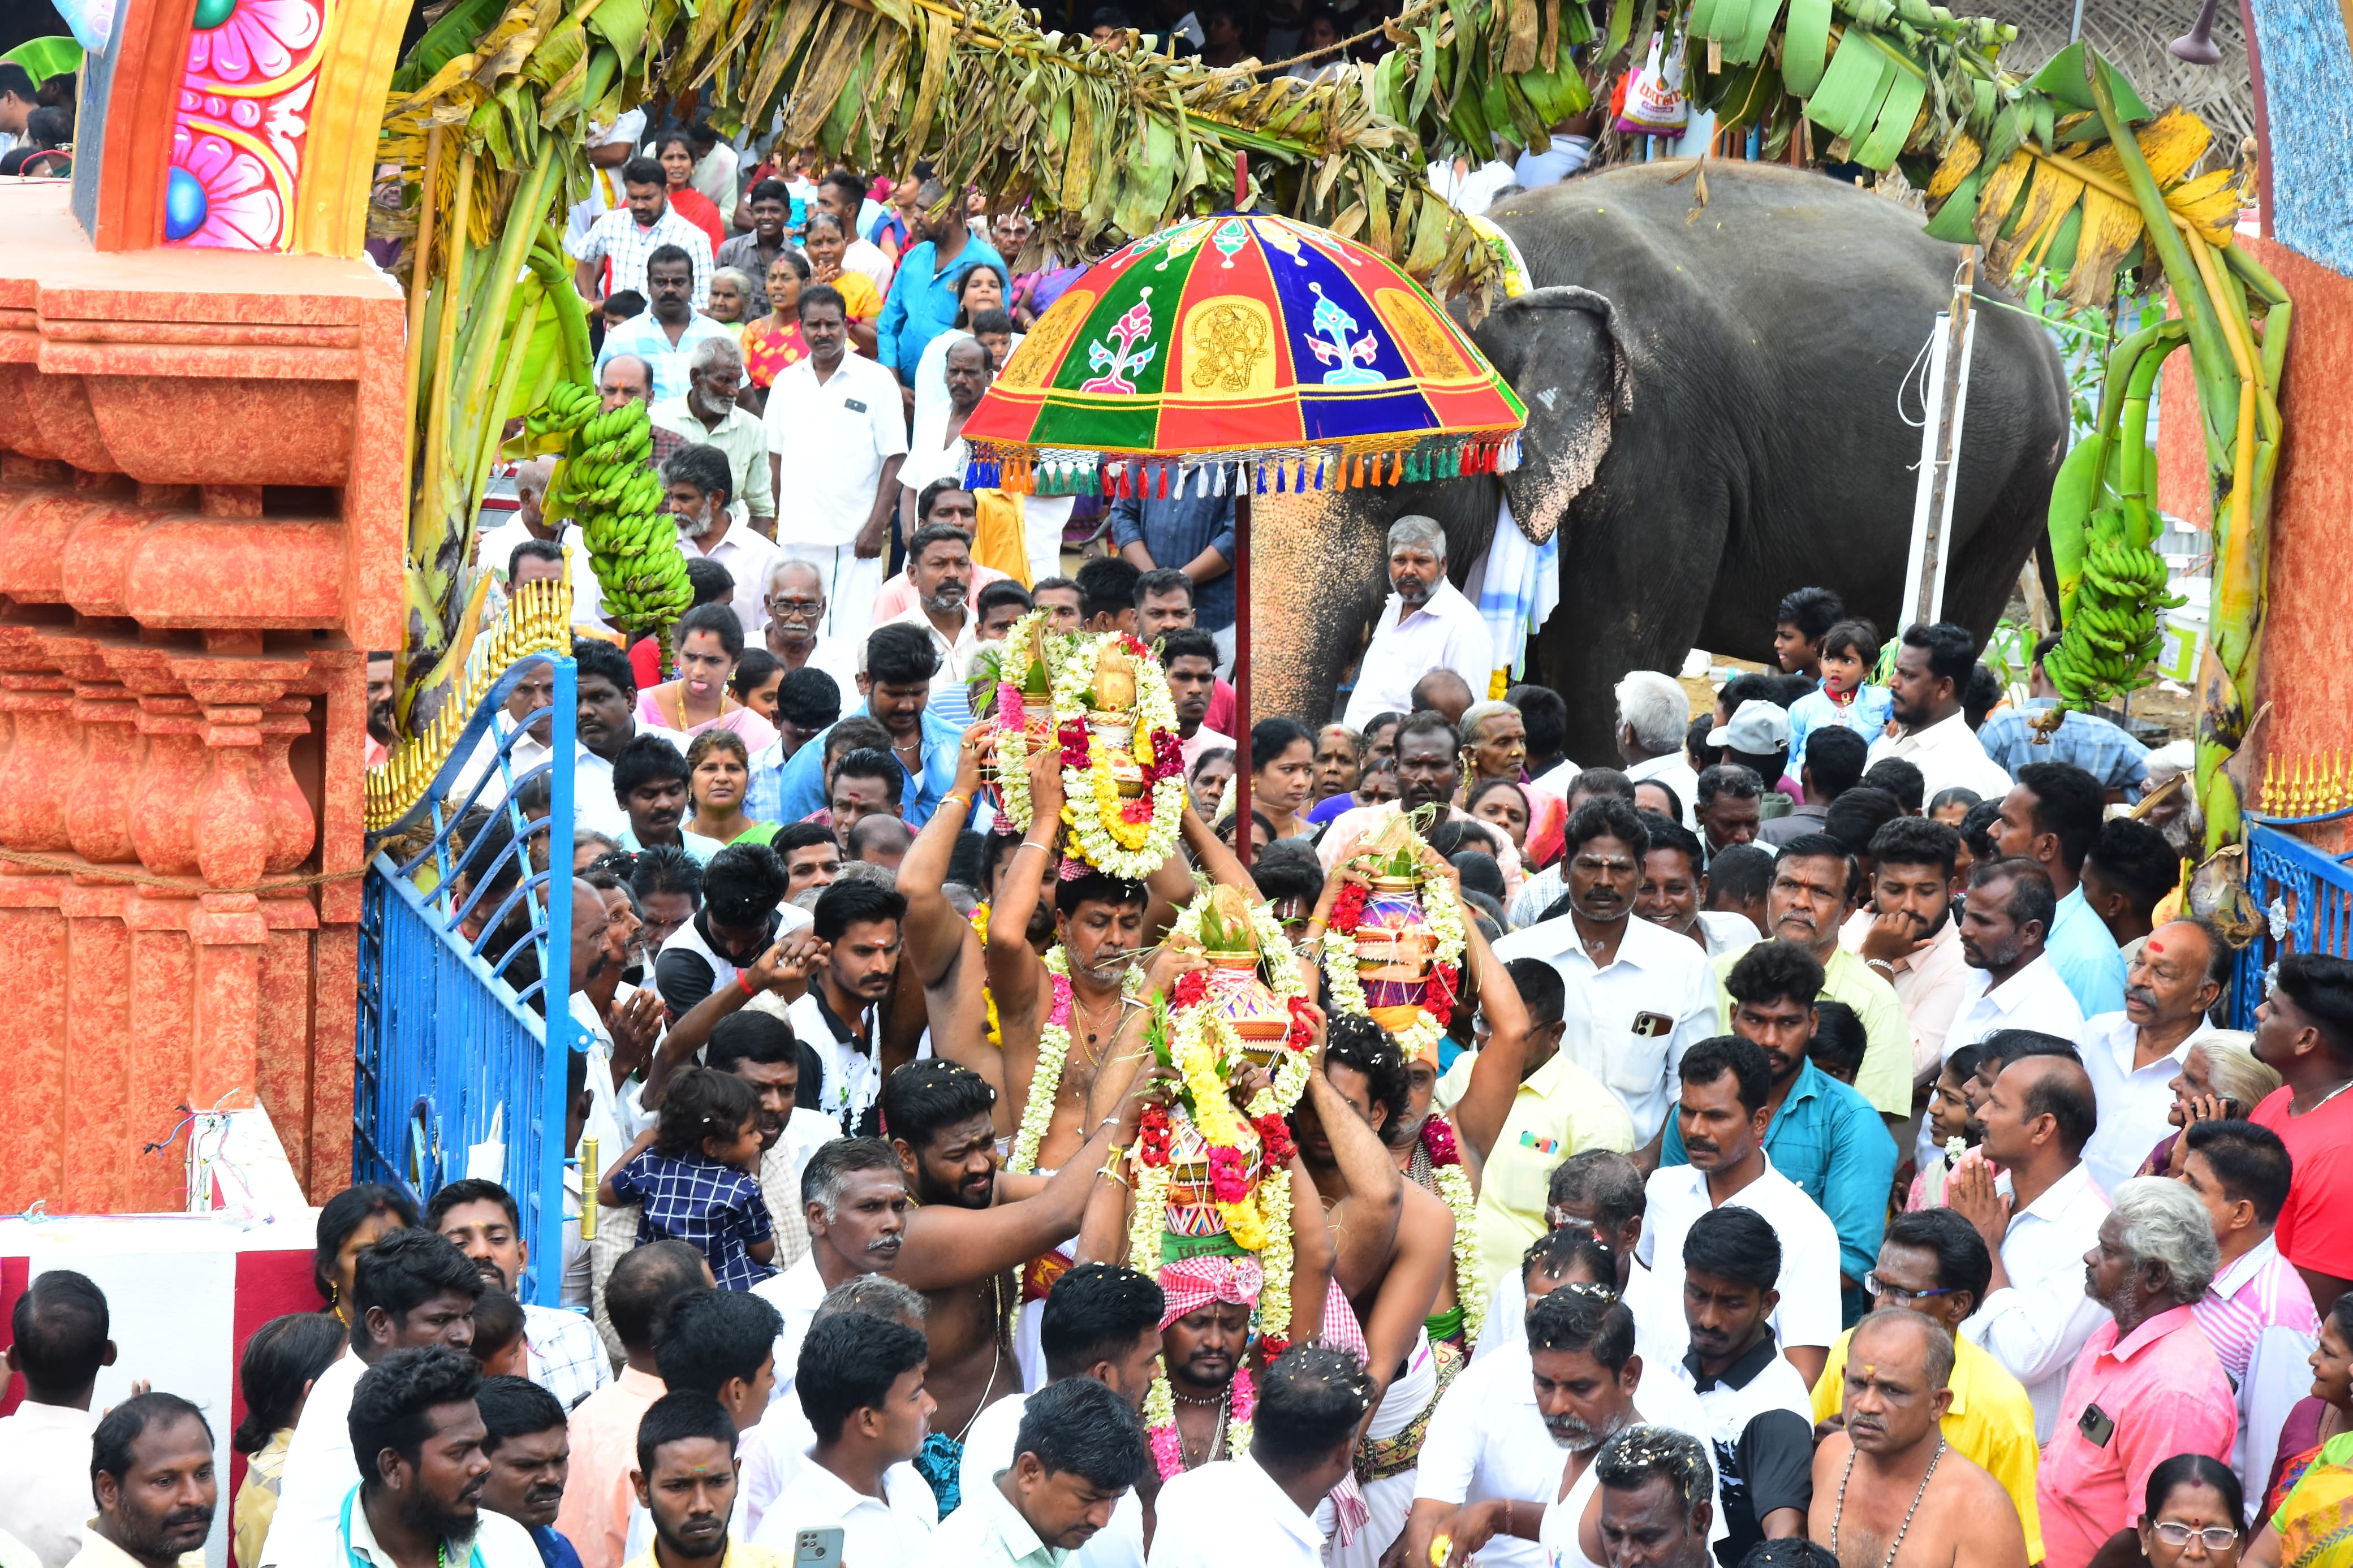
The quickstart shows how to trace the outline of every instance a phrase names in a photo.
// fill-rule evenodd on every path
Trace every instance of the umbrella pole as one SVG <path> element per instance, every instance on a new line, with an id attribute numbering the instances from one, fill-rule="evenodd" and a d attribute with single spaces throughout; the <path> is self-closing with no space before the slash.
<path id="1" fill-rule="evenodd" d="M 1236 647 L 1234 679 L 1238 733 L 1236 739 L 1237 763 L 1235 787 L 1236 854 L 1246 868 L 1252 864 L 1250 783 L 1251 773 L 1250 733 L 1251 725 L 1250 633 L 1250 490 L 1248 479 L 1249 465 L 1244 465 L 1235 486 L 1235 533 Z M 1235 162 L 1234 210 L 1248 211 L 1247 153 L 1236 152 Z"/>
<path id="2" fill-rule="evenodd" d="M 1237 748 L 1236 794 L 1237 854 L 1246 867 L 1252 863 L 1250 817 L 1251 763 L 1250 732 L 1251 729 L 1250 544 L 1251 498 L 1247 485 L 1238 485 L 1235 499 L 1235 581 L 1236 600 L 1234 685 L 1236 696 Z"/>

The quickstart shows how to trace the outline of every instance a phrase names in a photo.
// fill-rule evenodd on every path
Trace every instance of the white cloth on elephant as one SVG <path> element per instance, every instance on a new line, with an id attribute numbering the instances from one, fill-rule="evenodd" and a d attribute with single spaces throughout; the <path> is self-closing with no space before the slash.
<path id="1" fill-rule="evenodd" d="M 1493 637 L 1492 668 L 1517 677 L 1525 667 L 1526 644 L 1550 616 L 1559 601 L 1558 539 L 1556 534 L 1540 544 L 1531 543 L 1514 520 L 1508 499 L 1499 499 L 1497 518 L 1489 545 L 1471 569 L 1462 592 L 1477 607 Z M 1473 685 L 1474 699 L 1490 689 Z"/>
<path id="2" fill-rule="evenodd" d="M 1342 721 L 1360 732 L 1378 712 L 1409 710 L 1411 689 L 1425 676 L 1440 668 L 1451 669 L 1464 679 L 1476 701 L 1488 690 L 1493 638 L 1477 607 L 1443 577 L 1422 606 L 1408 613 L 1394 591 L 1388 597 L 1365 653 Z"/>
<path id="3" fill-rule="evenodd" d="M 1325 1557 L 1331 1568 L 1376 1568 L 1382 1555 L 1401 1533 L 1414 1498 L 1418 1470 L 1410 1468 L 1395 1475 L 1359 1483 L 1371 1517 L 1365 1528 L 1350 1541 L 1338 1540 L 1334 1505 L 1328 1498 L 1318 1509 L 1316 1521 L 1331 1542 Z M 1421 1330 L 1402 1373 L 1390 1384 L 1368 1423 L 1363 1437 L 1375 1441 L 1393 1437 L 1413 1424 L 1437 1398 L 1437 1361 L 1425 1330 Z"/>

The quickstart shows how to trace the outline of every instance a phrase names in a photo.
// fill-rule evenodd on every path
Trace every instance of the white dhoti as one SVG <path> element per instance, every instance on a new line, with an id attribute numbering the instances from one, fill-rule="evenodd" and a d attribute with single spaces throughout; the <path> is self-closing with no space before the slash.
<path id="1" fill-rule="evenodd" d="M 1399 1536 L 1413 1502 L 1418 1469 L 1414 1460 L 1443 1383 L 1440 1356 L 1424 1331 L 1419 1332 L 1404 1369 L 1386 1391 L 1356 1449 L 1355 1472 L 1371 1518 L 1352 1541 L 1332 1540 L 1326 1557 L 1333 1568 L 1376 1568 L 1381 1556 Z M 1444 1349 L 1451 1364 L 1460 1365 L 1451 1344 Z"/>
<path id="2" fill-rule="evenodd" d="M 1076 1259 L 1072 1245 L 1066 1244 L 1025 1266 L 1022 1271 L 1023 1299 L 1017 1323 L 1014 1346 L 1024 1393 L 1036 1393 L 1050 1382 L 1044 1362 L 1041 1338 L 1044 1306 L 1043 1294 Z"/>

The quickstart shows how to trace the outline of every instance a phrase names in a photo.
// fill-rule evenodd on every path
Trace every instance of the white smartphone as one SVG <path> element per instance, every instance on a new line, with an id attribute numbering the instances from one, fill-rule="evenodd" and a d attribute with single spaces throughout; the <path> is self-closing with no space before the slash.
<path id="1" fill-rule="evenodd" d="M 845 1531 L 838 1526 L 796 1531 L 794 1563 L 795 1568 L 840 1568 Z"/>

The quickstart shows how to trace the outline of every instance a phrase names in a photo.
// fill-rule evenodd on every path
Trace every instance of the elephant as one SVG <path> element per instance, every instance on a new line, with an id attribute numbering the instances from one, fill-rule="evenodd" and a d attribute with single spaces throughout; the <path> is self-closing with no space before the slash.
<path id="1" fill-rule="evenodd" d="M 1504 199 L 1489 216 L 1522 253 L 1530 289 L 1488 312 L 1471 335 L 1528 406 L 1515 471 L 1259 504 L 1252 544 L 1255 712 L 1322 721 L 1387 593 L 1385 531 L 1397 516 L 1420 512 L 1443 525 L 1456 585 L 1487 547 L 1503 497 L 1531 540 L 1560 537 L 1558 607 L 1538 633 L 1533 678 L 1559 690 L 1570 710 L 1566 753 L 1587 766 L 1617 764 L 1613 684 L 1634 667 L 1676 671 L 1690 648 L 1767 656 L 1777 598 L 1799 585 L 1826 585 L 1892 636 L 1905 576 L 1920 442 L 1918 390 L 1924 347 L 1950 297 L 1961 247 L 1927 237 L 1920 213 L 1821 174 L 1772 164 L 1710 161 L 1702 176 L 1688 161 L 1630 164 Z M 2049 332 L 1980 281 L 1943 616 L 1984 637 L 1992 628 L 2039 534 L 2069 429 L 2069 387 Z M 1449 306 L 1468 327 L 1466 300 Z"/>

